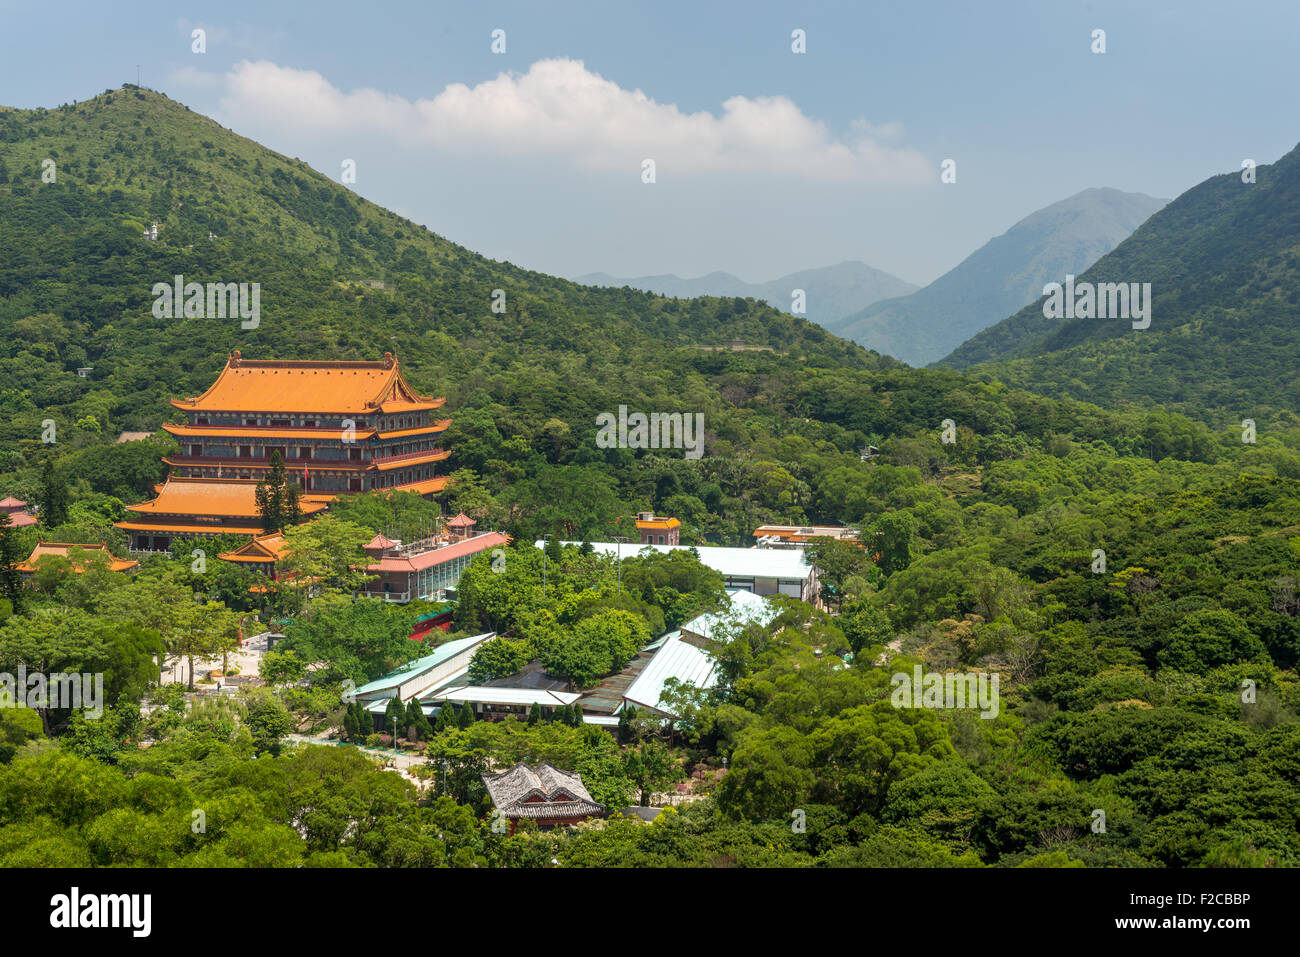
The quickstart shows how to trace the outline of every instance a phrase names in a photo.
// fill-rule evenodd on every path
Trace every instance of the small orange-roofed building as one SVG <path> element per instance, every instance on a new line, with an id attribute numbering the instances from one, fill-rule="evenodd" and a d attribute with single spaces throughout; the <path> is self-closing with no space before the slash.
<path id="1" fill-rule="evenodd" d="M 680 545 L 679 538 L 680 521 L 674 517 L 657 517 L 651 512 L 640 512 L 635 524 L 640 536 L 640 544 L 669 545 Z"/>
<path id="2" fill-rule="evenodd" d="M 220 559 L 253 568 L 273 580 L 278 580 L 279 574 L 276 563 L 285 557 L 288 545 L 281 531 L 268 534 L 258 535 L 237 549 L 219 555 Z"/>
<path id="3" fill-rule="evenodd" d="M 817 539 L 829 539 L 848 542 L 861 546 L 859 529 L 834 526 L 805 526 L 763 525 L 755 530 L 756 547 L 765 548 L 803 548 Z"/>
<path id="4" fill-rule="evenodd" d="M 127 571 L 138 567 L 139 562 L 135 560 L 120 559 L 112 555 L 107 546 L 101 543 L 82 544 L 78 543 L 49 543 L 39 542 L 25 561 L 15 567 L 25 578 L 35 573 L 40 559 L 49 556 L 61 558 L 71 561 L 70 550 L 75 549 L 84 550 L 86 559 L 100 555 L 107 556 L 110 570 L 118 572 Z M 86 570 L 86 561 L 79 563 L 73 562 L 73 570 L 79 574 Z"/>

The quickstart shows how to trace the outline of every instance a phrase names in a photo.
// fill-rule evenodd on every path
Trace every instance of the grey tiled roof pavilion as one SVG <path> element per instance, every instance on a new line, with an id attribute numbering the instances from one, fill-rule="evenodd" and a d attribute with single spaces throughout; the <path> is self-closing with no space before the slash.
<path id="1" fill-rule="evenodd" d="M 580 775 L 560 770 L 547 763 L 540 764 L 535 768 L 519 763 L 509 769 L 497 774 L 483 774 L 482 778 L 495 807 L 507 818 L 562 818 L 591 816 L 603 813 L 605 807 L 594 801 L 582 783 Z"/>

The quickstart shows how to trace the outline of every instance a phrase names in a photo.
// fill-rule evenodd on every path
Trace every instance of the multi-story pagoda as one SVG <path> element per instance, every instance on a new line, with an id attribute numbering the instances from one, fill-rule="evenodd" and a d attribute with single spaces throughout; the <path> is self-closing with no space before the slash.
<path id="1" fill-rule="evenodd" d="M 391 352 L 378 362 L 334 361 L 246 360 L 235 350 L 213 385 L 200 396 L 172 401 L 173 406 L 185 413 L 186 423 L 161 426 L 180 442 L 180 451 L 163 460 L 174 470 L 154 501 L 128 507 L 134 514 L 118 525 L 129 533 L 135 550 L 164 550 L 172 537 L 224 533 L 255 534 L 261 531 L 252 502 L 253 487 L 271 466 L 272 455 L 278 451 L 291 479 L 301 488 L 304 516 L 321 509 L 338 494 L 390 489 L 428 495 L 442 490 L 448 478 L 436 474 L 436 464 L 450 455 L 439 443 L 451 420 L 432 417 L 446 399 L 420 395 L 408 384 Z M 204 502 L 219 502 L 228 507 L 213 512 Z"/>

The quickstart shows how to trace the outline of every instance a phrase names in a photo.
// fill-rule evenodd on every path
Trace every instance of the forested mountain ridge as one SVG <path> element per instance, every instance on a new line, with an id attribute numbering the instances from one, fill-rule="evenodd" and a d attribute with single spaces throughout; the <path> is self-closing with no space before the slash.
<path id="1" fill-rule="evenodd" d="M 1083 398 L 1106 405 L 1133 402 L 1162 404 L 1210 421 L 1251 415 L 1263 407 L 1295 410 L 1300 404 L 1300 198 L 1300 151 L 1297 147 L 1272 164 L 1255 167 L 1254 182 L 1244 182 L 1242 170 L 1213 176 L 1172 201 L 1075 281 L 1095 283 L 1109 282 L 1152 283 L 1151 327 L 1139 330 L 1120 320 L 1044 318 L 1042 298 L 968 341 L 942 361 L 1054 396 Z"/>
<path id="2" fill-rule="evenodd" d="M 734 340 L 865 368 L 877 360 L 799 319 L 732 299 L 684 304 L 616 290 L 597 290 L 486 259 L 360 198 L 302 163 L 276 154 L 155 93 L 127 88 L 58 110 L 0 111 L 0 152 L 7 189 L 0 189 L 0 320 L 7 328 L 3 369 L 13 383 L 40 394 L 80 365 L 96 368 L 84 391 L 107 390 L 129 402 L 112 410 L 126 428 L 155 424 L 168 393 L 205 387 L 231 347 L 242 346 L 247 355 L 370 357 L 392 347 L 421 384 L 443 392 L 477 366 L 507 365 L 492 349 L 524 350 L 561 370 L 578 389 L 593 376 L 574 360 L 579 355 L 615 360 L 654 341 L 661 349 Z M 150 313 L 152 286 L 179 273 L 189 281 L 260 282 L 262 321 L 255 331 L 217 320 L 157 320 Z M 492 312 L 492 292 L 499 287 L 506 295 L 505 313 Z M 162 226 L 156 244 L 140 238 L 153 221 Z M 55 183 L 41 182 L 44 160 L 54 161 Z M 366 280 L 386 281 L 387 289 L 367 288 Z"/>
<path id="3" fill-rule="evenodd" d="M 971 462 L 1020 454 L 1052 433 L 1106 441 L 1130 454 L 1205 456 L 1214 442 L 1177 424 L 1109 414 L 1083 404 L 1055 403 L 981 384 L 949 371 L 914 370 L 845 342 L 803 319 L 745 299 L 674 300 L 626 289 L 594 289 L 486 259 L 363 200 L 298 161 L 279 156 L 156 93 L 129 87 L 57 110 L 0 111 L 4 187 L 0 196 L 0 368 L 6 378 L 0 468 L 11 493 L 32 497 L 43 453 L 67 454 L 70 479 L 89 491 L 137 501 L 162 477 L 158 444 L 111 446 L 118 430 L 153 429 L 171 414 L 167 399 L 204 390 L 234 347 L 250 358 L 373 358 L 393 349 L 417 388 L 449 397 L 453 466 L 475 470 L 497 495 L 555 478 L 547 469 L 591 465 L 623 499 L 662 506 L 680 494 L 701 530 L 740 543 L 763 520 L 850 520 L 821 489 L 836 471 L 795 462 L 803 454 L 773 444 L 786 435 L 824 444 L 856 469 L 858 446 L 934 433 L 947 416 L 960 421 Z M 709 456 L 695 464 L 658 456 L 655 468 L 631 469 L 632 451 L 594 449 L 595 415 L 623 404 L 635 409 L 704 413 Z M 230 319 L 158 319 L 151 312 L 151 289 L 180 273 L 189 282 L 260 282 L 262 319 L 255 330 Z M 531 504 L 512 503 L 511 514 L 524 517 L 565 498 L 537 488 Z M 586 532 L 608 531 L 613 505 L 578 520 Z M 57 448 L 39 442 L 47 418 L 59 426 Z M 504 295 L 505 313 L 491 309 L 497 289 Z M 54 163 L 54 182 L 43 182 L 46 159 Z M 141 234 L 157 221 L 158 242 Z M 715 348 L 738 339 L 743 351 Z"/>
<path id="4" fill-rule="evenodd" d="M 722 296 L 738 296 L 760 300 L 788 312 L 792 310 L 794 290 L 801 289 L 805 294 L 806 318 L 831 330 L 844 318 L 879 301 L 907 295 L 918 289 L 914 284 L 860 262 L 847 261 L 835 265 L 798 271 L 772 280 L 750 283 L 726 272 L 715 272 L 696 278 L 682 278 L 675 275 L 642 276 L 634 278 L 618 278 L 605 273 L 594 273 L 575 277 L 576 282 L 605 286 L 627 286 L 673 297 Z"/>
<path id="5" fill-rule="evenodd" d="M 1043 284 L 1068 272 L 1079 273 L 1123 240 L 1165 202 L 1142 194 L 1094 187 L 1032 213 L 978 249 L 952 269 L 922 289 L 901 298 L 876 303 L 826 328 L 865 346 L 919 366 L 937 360 L 959 344 L 1040 296 Z"/>

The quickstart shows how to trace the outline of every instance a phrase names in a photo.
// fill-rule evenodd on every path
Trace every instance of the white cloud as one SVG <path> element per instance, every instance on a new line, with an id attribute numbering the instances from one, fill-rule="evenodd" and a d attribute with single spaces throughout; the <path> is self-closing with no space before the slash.
<path id="1" fill-rule="evenodd" d="M 684 113 L 675 105 L 656 102 L 640 90 L 626 90 L 571 59 L 538 60 L 523 74 L 502 74 L 475 86 L 454 83 L 432 98 L 413 100 L 371 88 L 342 92 L 318 72 L 281 66 L 269 61 L 242 61 L 223 76 L 222 117 L 233 128 L 255 126 L 328 137 L 369 136 L 399 144 L 469 156 L 555 157 L 583 169 L 638 170 L 644 158 L 654 158 L 661 182 L 674 175 L 704 172 L 771 174 L 781 178 L 890 184 L 926 182 L 933 178 L 933 166 L 916 150 L 896 144 L 903 132 L 896 122 L 873 126 L 856 120 L 847 138 L 840 138 L 786 97 L 731 97 L 722 103 L 720 115 L 707 111 Z"/>

